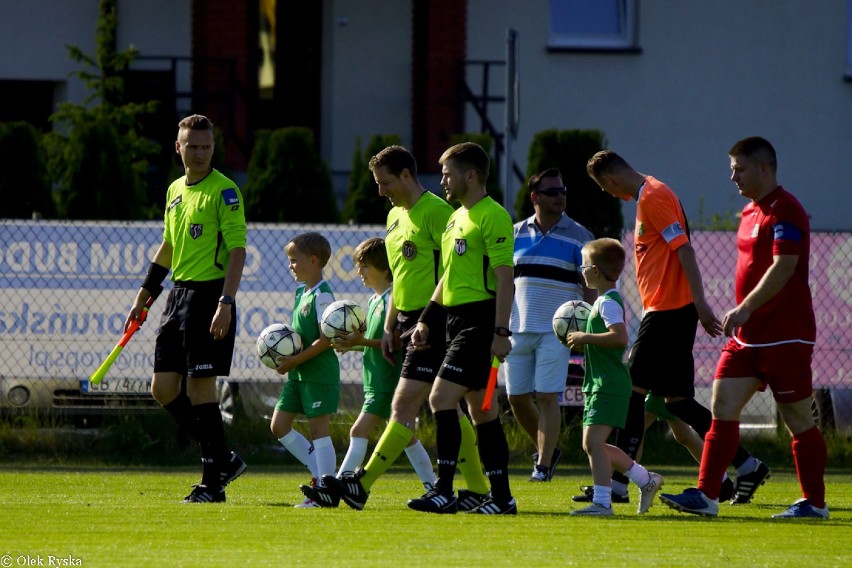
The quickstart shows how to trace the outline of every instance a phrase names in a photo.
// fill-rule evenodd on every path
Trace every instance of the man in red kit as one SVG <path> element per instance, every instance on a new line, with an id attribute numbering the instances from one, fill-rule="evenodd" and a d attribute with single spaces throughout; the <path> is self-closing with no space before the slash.
<path id="1" fill-rule="evenodd" d="M 752 200 L 744 207 L 737 237 L 738 253 L 735 283 L 737 306 L 723 316 L 723 332 L 731 338 L 723 349 L 716 371 L 712 401 L 713 422 L 706 436 L 697 487 L 678 495 L 662 494 L 660 500 L 676 510 L 706 516 L 717 516 L 721 475 L 738 445 L 741 410 L 755 393 L 770 386 L 781 415 L 792 436 L 792 451 L 803 497 L 773 518 L 829 518 L 829 511 L 825 501 L 824 473 L 827 461 L 826 444 L 812 416 L 812 374 L 810 366 L 816 334 L 815 319 L 808 280 L 809 244 L 809 219 L 801 203 L 776 182 L 776 152 L 769 142 L 758 136 L 738 141 L 729 152 L 733 180 L 742 195 Z"/>

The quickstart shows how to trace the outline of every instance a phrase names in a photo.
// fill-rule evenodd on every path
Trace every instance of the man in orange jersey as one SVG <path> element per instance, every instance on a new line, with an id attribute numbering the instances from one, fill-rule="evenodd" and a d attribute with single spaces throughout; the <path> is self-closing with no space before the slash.
<path id="1" fill-rule="evenodd" d="M 700 272 L 690 240 L 689 229 L 684 211 L 676 195 L 667 185 L 651 176 L 636 171 L 620 156 L 611 150 L 602 150 L 590 158 L 587 164 L 587 172 L 603 190 L 618 198 L 637 201 L 635 232 L 635 255 L 636 273 L 644 314 L 629 359 L 633 390 L 625 428 L 617 433 L 616 445 L 634 459 L 644 437 L 644 400 L 648 391 L 665 398 L 667 410 L 691 426 L 703 438 L 711 426 L 712 413 L 695 400 L 693 347 L 698 321 L 711 337 L 719 336 L 723 328 L 705 298 Z M 756 490 L 769 476 L 768 467 L 739 447 L 732 462 L 738 473 L 732 504 L 749 502 Z M 613 494 L 623 488 L 613 482 Z M 625 492 L 627 479 L 622 481 Z"/>

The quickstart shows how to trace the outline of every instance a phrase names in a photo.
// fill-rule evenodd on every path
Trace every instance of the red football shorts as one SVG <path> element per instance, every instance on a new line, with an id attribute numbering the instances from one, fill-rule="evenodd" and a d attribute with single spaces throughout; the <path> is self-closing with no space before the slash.
<path id="1" fill-rule="evenodd" d="M 745 347 L 731 338 L 723 349 L 715 373 L 715 378 L 741 378 L 754 377 L 762 382 L 761 391 L 765 390 L 768 385 L 771 389 L 775 400 L 780 403 L 793 403 L 812 396 L 812 375 L 811 364 L 814 345 L 796 342 L 764 347 Z"/>

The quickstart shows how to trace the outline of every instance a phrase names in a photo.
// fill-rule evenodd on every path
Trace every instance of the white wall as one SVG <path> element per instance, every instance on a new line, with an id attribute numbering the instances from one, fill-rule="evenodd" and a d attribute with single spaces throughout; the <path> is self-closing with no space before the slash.
<path id="1" fill-rule="evenodd" d="M 95 52 L 95 31 L 98 14 L 98 2 L 94 0 L 4 0 L 0 5 L 0 78 L 7 79 L 56 81 L 63 99 L 79 103 L 88 95 L 82 82 L 68 74 L 81 68 L 68 57 L 67 45 L 75 45 L 88 55 Z M 187 56 L 191 54 L 191 0 L 124 0 L 118 2 L 119 16 L 119 28 L 117 36 L 117 48 L 124 51 L 132 43 L 145 55 Z"/>
<path id="2" fill-rule="evenodd" d="M 548 0 L 469 0 L 468 59 L 504 59 L 506 27 L 519 29 L 521 60 L 521 126 L 515 153 L 522 170 L 532 135 L 545 128 L 596 128 L 604 131 L 611 146 L 638 169 L 666 181 L 678 192 L 691 219 L 697 222 L 702 197 L 704 216 L 740 210 L 744 202 L 730 182 L 727 150 L 736 140 L 749 135 L 763 135 L 775 145 L 779 155 L 779 181 L 799 197 L 812 216 L 813 228 L 852 229 L 850 186 L 852 163 L 852 83 L 844 83 L 847 43 L 847 1 L 824 0 L 817 10 L 796 0 L 691 2 L 662 0 L 640 2 L 639 36 L 642 54 L 547 53 Z M 503 124 L 503 107 L 494 106 L 496 124 Z M 632 224 L 633 208 L 625 207 L 626 222 Z M 474 114 L 468 113 L 469 124 L 478 124 Z"/>
<path id="3" fill-rule="evenodd" d="M 324 0 L 323 56 L 322 147 L 320 152 L 333 171 L 347 172 L 351 169 L 356 137 L 360 137 L 363 149 L 374 134 L 399 134 L 406 145 L 411 141 L 412 13 L 410 2 L 389 2 L 385 0 Z"/>

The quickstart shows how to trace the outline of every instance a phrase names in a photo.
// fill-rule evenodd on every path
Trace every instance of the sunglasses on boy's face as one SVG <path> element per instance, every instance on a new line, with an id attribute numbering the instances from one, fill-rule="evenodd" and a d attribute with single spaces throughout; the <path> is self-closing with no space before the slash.
<path id="1" fill-rule="evenodd" d="M 536 190 L 536 193 L 550 197 L 554 197 L 558 195 L 566 195 L 567 191 L 567 188 L 563 186 L 558 187 L 554 187 Z"/>

